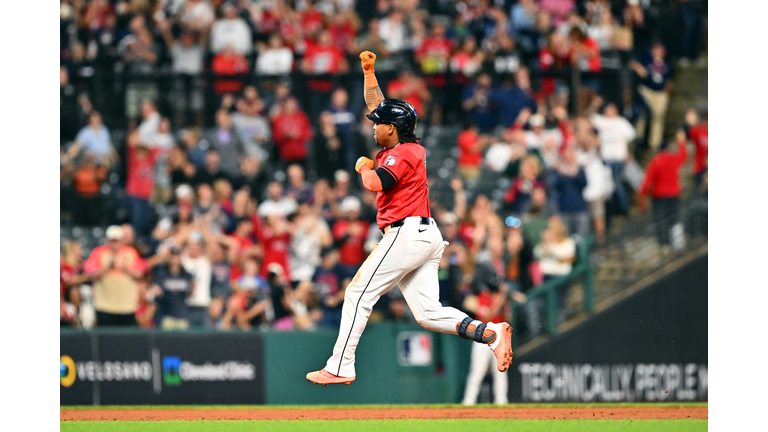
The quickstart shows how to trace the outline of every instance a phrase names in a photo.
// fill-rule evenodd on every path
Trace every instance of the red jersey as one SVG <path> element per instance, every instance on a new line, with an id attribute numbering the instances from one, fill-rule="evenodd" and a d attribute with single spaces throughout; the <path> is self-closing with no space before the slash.
<path id="1" fill-rule="evenodd" d="M 699 174 L 705 169 L 707 165 L 705 161 L 708 156 L 708 125 L 698 125 L 691 128 L 689 133 L 690 139 L 695 143 L 694 169 L 695 173 Z"/>
<path id="2" fill-rule="evenodd" d="M 249 71 L 249 64 L 245 57 L 239 54 L 227 55 L 220 53 L 213 58 L 211 65 L 212 71 L 218 75 L 233 75 L 244 74 Z M 217 94 L 232 93 L 237 93 L 243 89 L 244 85 L 241 81 L 233 80 L 216 80 L 214 83 L 214 89 Z"/>
<path id="3" fill-rule="evenodd" d="M 479 307 L 476 313 L 476 318 L 484 322 L 503 322 L 504 320 L 503 314 L 500 312 L 493 316 L 489 315 L 492 303 L 492 294 L 487 290 L 483 290 L 478 296 L 478 301 Z"/>
<path id="4" fill-rule="evenodd" d="M 679 197 L 681 192 L 680 179 L 680 169 L 687 159 L 687 155 L 686 144 L 678 145 L 677 153 L 671 153 L 668 151 L 660 151 L 651 161 L 646 171 L 646 174 L 638 194 L 645 195 L 650 191 L 654 199 Z"/>
<path id="5" fill-rule="evenodd" d="M 283 269 L 286 280 L 291 281 L 291 277 L 289 263 L 289 246 L 291 241 L 291 237 L 290 233 L 286 232 L 278 235 L 271 229 L 267 227 L 263 230 L 259 239 L 264 247 L 264 256 L 261 265 L 260 275 L 266 279 L 268 276 L 268 270 L 269 264 L 276 263 L 280 264 Z"/>
<path id="6" fill-rule="evenodd" d="M 469 223 L 462 221 L 459 227 L 458 235 L 463 241 L 467 248 L 471 250 L 474 244 L 473 242 L 473 238 L 475 226 Z"/>
<path id="7" fill-rule="evenodd" d="M 600 48 L 598 43 L 593 38 L 588 38 L 583 42 L 583 46 L 590 52 L 588 57 L 577 57 L 577 64 L 581 70 L 586 70 L 592 72 L 600 72 L 602 68 Z M 572 51 L 571 54 L 574 55 L 576 51 Z"/>
<path id="8" fill-rule="evenodd" d="M 571 54 L 570 50 L 564 55 L 552 52 L 549 47 L 544 47 L 539 52 L 538 57 L 540 66 L 542 70 L 548 70 L 552 68 L 561 68 L 569 64 L 569 60 Z M 552 77 L 547 78 L 542 78 L 540 96 L 546 97 L 554 93 L 556 89 L 556 79 Z"/>
<path id="9" fill-rule="evenodd" d="M 390 82 L 387 87 L 387 94 L 399 93 L 403 92 L 397 98 L 404 100 L 412 104 L 417 113 L 422 111 L 423 105 L 422 101 L 417 89 L 413 86 L 409 89 L 409 93 L 404 93 L 408 87 L 405 81 L 398 78 Z M 423 84 L 419 84 L 418 87 L 424 86 Z"/>
<path id="10" fill-rule="evenodd" d="M 306 50 L 304 59 L 309 63 L 313 74 L 334 74 L 339 71 L 339 67 L 345 58 L 344 53 L 335 46 L 324 47 L 317 45 L 309 45 Z M 307 85 L 309 89 L 315 91 L 328 92 L 332 90 L 333 86 L 333 82 L 329 79 L 320 79 L 314 78 L 308 80 Z"/>
<path id="11" fill-rule="evenodd" d="M 60 264 L 60 295 L 63 299 L 67 289 L 67 283 L 76 275 L 82 272 L 82 265 L 77 268 L 70 265 L 62 261 Z"/>
<path id="12" fill-rule="evenodd" d="M 376 155 L 377 166 L 387 171 L 395 180 L 395 184 L 377 193 L 377 205 L 378 209 L 377 222 L 380 228 L 410 216 L 419 217 L 431 217 L 428 199 L 428 188 L 426 166 L 426 149 L 417 143 L 402 143 L 390 149 L 383 150 Z"/>
<path id="13" fill-rule="evenodd" d="M 281 160 L 288 162 L 300 161 L 308 157 L 308 149 L 307 144 L 312 136 L 312 125 L 307 115 L 299 110 L 291 114 L 284 113 L 276 115 L 272 122 L 272 128 L 273 140 L 278 150 L 278 154 Z"/>
<path id="14" fill-rule="evenodd" d="M 482 165 L 483 155 L 482 151 L 476 151 L 475 146 L 479 138 L 477 131 L 461 131 L 457 140 L 459 151 L 458 162 L 459 166 L 479 167 Z"/>
<path id="15" fill-rule="evenodd" d="M 136 148 L 132 147 L 128 147 L 127 152 L 127 171 L 126 192 L 129 196 L 142 199 L 149 200 L 154 186 L 154 171 L 159 149 L 155 148 L 148 151 L 145 158 L 138 158 Z"/>
<path id="16" fill-rule="evenodd" d="M 339 248 L 339 262 L 344 265 L 353 266 L 360 265 L 365 259 L 367 255 L 365 251 L 364 246 L 368 234 L 369 224 L 362 220 L 351 222 L 347 220 L 338 220 L 333 227 L 333 236 L 335 240 L 339 240 L 345 237 L 346 234 L 350 236 Z M 359 228 L 357 233 L 353 235 L 350 231 L 350 226 L 356 224 Z"/>
<path id="17" fill-rule="evenodd" d="M 313 33 L 322 29 L 323 23 L 323 14 L 314 7 L 311 6 L 301 14 L 301 26 L 305 33 Z"/>

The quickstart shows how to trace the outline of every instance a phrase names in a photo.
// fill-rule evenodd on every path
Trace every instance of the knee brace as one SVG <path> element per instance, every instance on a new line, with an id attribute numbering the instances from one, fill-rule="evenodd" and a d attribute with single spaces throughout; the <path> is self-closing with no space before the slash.
<path id="1" fill-rule="evenodd" d="M 486 344 L 489 344 L 495 341 L 496 337 L 496 332 L 490 329 L 486 329 L 487 325 L 483 323 L 478 325 L 472 324 L 473 320 L 471 318 L 467 317 L 460 323 L 456 325 L 457 334 L 462 338 Z"/>

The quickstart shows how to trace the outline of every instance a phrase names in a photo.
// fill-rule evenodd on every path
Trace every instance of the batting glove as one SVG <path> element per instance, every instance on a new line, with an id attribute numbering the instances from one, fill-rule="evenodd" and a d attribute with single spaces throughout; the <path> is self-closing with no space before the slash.
<path id="1" fill-rule="evenodd" d="M 360 157 L 357 161 L 355 166 L 355 170 L 359 173 L 360 173 L 361 169 L 365 166 L 372 170 L 374 166 L 374 161 L 366 157 Z"/>
<path id="2" fill-rule="evenodd" d="M 374 66 L 376 58 L 375 54 L 369 51 L 363 51 L 359 56 L 361 60 L 361 64 L 365 74 L 374 72 Z"/>

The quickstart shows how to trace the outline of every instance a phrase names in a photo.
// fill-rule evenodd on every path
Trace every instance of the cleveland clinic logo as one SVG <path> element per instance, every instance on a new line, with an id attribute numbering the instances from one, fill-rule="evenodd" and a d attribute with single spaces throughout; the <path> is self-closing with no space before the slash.
<path id="1" fill-rule="evenodd" d="M 183 382 L 200 381 L 206 382 L 225 381 L 249 381 L 255 379 L 255 367 L 252 363 L 245 361 L 225 361 L 217 364 L 210 362 L 206 362 L 202 364 L 195 364 L 191 362 L 183 361 L 179 356 L 164 356 L 162 362 L 162 366 L 163 370 L 162 374 L 164 384 L 171 386 L 175 386 L 179 385 Z"/>
<path id="2" fill-rule="evenodd" d="M 179 385 L 181 382 L 180 369 L 181 363 L 181 359 L 176 356 L 168 356 L 163 358 L 163 380 L 166 385 Z"/>

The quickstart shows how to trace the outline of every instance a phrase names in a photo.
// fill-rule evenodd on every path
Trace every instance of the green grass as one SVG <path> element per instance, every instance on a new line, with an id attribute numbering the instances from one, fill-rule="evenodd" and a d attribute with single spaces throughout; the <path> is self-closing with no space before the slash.
<path id="1" fill-rule="evenodd" d="M 626 431 L 643 432 L 673 431 L 678 432 L 708 431 L 708 420 L 342 420 L 336 421 L 305 420 L 301 421 L 245 421 L 158 421 L 144 422 L 136 421 L 114 422 L 89 421 L 77 422 L 60 422 L 60 432 L 203 432 L 235 432 L 256 430 L 270 432 L 349 432 L 372 431 L 460 432 L 506 431 L 525 432 L 555 431 L 560 432 L 622 432 Z"/>
<path id="2" fill-rule="evenodd" d="M 162 410 L 185 409 L 246 409 L 250 410 L 295 409 L 368 409 L 391 408 L 401 409 L 406 408 L 468 408 L 460 404 L 376 404 L 372 405 L 180 405 L 96 406 L 89 405 L 83 406 L 60 406 L 60 410 Z M 481 404 L 473 406 L 477 408 L 585 408 L 594 407 L 598 408 L 623 407 L 708 407 L 708 402 L 677 402 L 675 403 L 563 403 L 541 404 L 509 404 L 501 407 L 489 404 Z"/>

